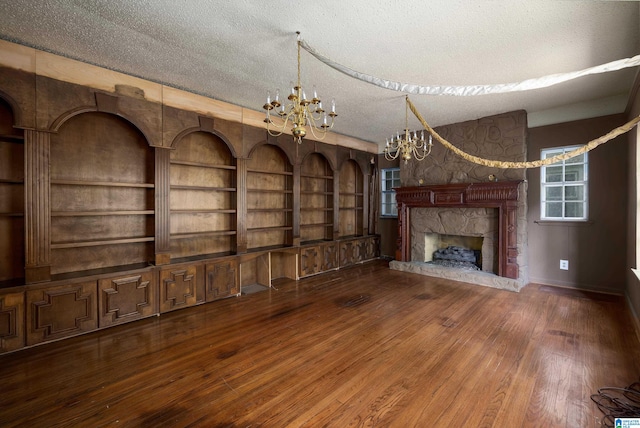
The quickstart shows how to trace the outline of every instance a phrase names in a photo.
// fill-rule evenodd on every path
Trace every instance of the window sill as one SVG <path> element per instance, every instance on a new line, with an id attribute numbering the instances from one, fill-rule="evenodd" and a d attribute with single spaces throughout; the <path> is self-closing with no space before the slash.
<path id="1" fill-rule="evenodd" d="M 564 226 L 575 227 L 590 226 L 594 224 L 594 222 L 589 220 L 537 220 L 533 223 L 543 226 Z"/>

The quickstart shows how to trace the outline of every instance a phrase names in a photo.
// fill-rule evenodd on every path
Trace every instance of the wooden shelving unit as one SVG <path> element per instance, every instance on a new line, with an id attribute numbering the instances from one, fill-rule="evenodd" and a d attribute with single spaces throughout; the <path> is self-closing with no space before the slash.
<path id="1" fill-rule="evenodd" d="M 312 153 L 305 158 L 301 166 L 300 187 L 300 228 L 301 242 L 306 242 L 333 239 L 334 231 L 334 176 L 327 160 L 320 154 Z"/>
<path id="2" fill-rule="evenodd" d="M 255 150 L 247 164 L 247 214 L 246 218 L 247 244 L 247 249 L 255 249 L 267 247 L 288 246 L 292 245 L 293 203 L 293 176 L 292 167 L 284 153 L 278 147 L 270 145 L 262 145 Z"/>
<path id="3" fill-rule="evenodd" d="M 104 113 L 87 113 L 73 118 L 63 125 L 58 133 L 51 136 L 50 171 L 51 197 L 51 274 L 58 274 L 150 262 L 154 259 L 154 185 L 153 181 L 154 161 L 153 151 L 138 130 L 125 121 Z"/>
<path id="4" fill-rule="evenodd" d="M 358 165 L 355 161 L 350 160 L 344 163 L 340 171 L 340 177 L 339 182 L 340 186 L 339 201 L 339 237 L 360 236 L 363 234 L 364 215 L 363 217 L 364 208 L 363 177 L 362 173 Z"/>
<path id="5" fill-rule="evenodd" d="M 13 128 L 13 113 L 7 104 L 0 100 L 0 285 L 13 283 L 24 278 L 24 148 L 24 138 L 21 131 Z"/>
<path id="6" fill-rule="evenodd" d="M 177 145 L 176 150 L 172 151 L 170 159 L 170 179 L 171 183 L 170 218 L 171 258 L 181 258 L 204 254 L 229 253 L 235 250 L 236 222 L 236 169 L 235 162 L 226 144 L 217 136 L 204 132 L 194 132 L 185 136 Z"/>

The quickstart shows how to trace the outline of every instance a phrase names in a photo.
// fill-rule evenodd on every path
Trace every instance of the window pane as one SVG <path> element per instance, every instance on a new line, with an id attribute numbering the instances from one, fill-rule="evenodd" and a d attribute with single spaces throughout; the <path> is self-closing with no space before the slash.
<path id="1" fill-rule="evenodd" d="M 584 163 L 585 154 L 582 154 L 566 160 L 565 163 L 567 164 Z"/>
<path id="2" fill-rule="evenodd" d="M 386 179 L 384 182 L 384 189 L 382 190 L 391 190 L 393 186 L 393 181 L 389 179 Z"/>
<path id="3" fill-rule="evenodd" d="M 560 202 L 553 202 L 549 203 L 545 203 L 545 217 L 552 217 L 561 218 L 562 216 L 562 205 L 564 205 Z"/>
<path id="4" fill-rule="evenodd" d="M 567 165 L 565 168 L 565 181 L 584 181 L 584 168 L 582 164 L 576 165 Z"/>
<path id="5" fill-rule="evenodd" d="M 584 218 L 584 204 L 581 202 L 567 202 L 565 206 L 565 218 Z"/>
<path id="6" fill-rule="evenodd" d="M 545 159 L 550 158 L 563 153 L 563 150 L 551 150 L 547 151 L 544 151 L 543 154 L 542 158 Z"/>
<path id="7" fill-rule="evenodd" d="M 383 196 L 383 203 L 386 204 L 392 204 L 395 200 L 395 198 L 393 193 L 384 193 Z"/>
<path id="8" fill-rule="evenodd" d="M 392 212 L 389 214 L 396 216 L 397 216 L 397 205 L 395 204 L 393 204 L 391 208 L 392 208 Z"/>
<path id="9" fill-rule="evenodd" d="M 562 180 L 562 173 L 563 167 L 561 166 L 551 166 L 553 167 L 549 167 L 545 168 L 545 182 L 561 182 Z"/>
<path id="10" fill-rule="evenodd" d="M 565 186 L 565 200 L 568 201 L 581 201 L 581 203 L 584 199 L 584 187 L 582 186 Z"/>
<path id="11" fill-rule="evenodd" d="M 548 201 L 562 201 L 562 190 L 563 188 L 559 186 L 555 187 L 546 187 L 545 190 L 545 200 Z"/>

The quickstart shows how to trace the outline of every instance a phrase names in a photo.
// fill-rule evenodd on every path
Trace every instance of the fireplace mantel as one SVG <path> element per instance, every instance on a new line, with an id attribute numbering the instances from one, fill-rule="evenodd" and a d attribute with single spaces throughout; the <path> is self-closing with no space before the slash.
<path id="1" fill-rule="evenodd" d="M 484 208 L 497 208 L 499 221 L 498 236 L 498 275 L 509 278 L 517 279 L 519 275 L 517 241 L 517 212 L 518 190 L 519 185 L 522 181 L 459 183 L 413 187 L 401 187 L 395 189 L 398 208 L 398 249 L 396 253 L 396 260 L 406 262 L 410 261 L 410 208 L 424 207 L 429 208 L 465 208 L 469 207 Z"/>

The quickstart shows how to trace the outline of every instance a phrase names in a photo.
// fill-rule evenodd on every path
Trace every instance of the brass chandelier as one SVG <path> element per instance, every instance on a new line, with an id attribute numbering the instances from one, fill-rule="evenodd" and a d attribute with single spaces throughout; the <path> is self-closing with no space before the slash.
<path id="1" fill-rule="evenodd" d="M 423 160 L 430 155 L 433 146 L 431 133 L 428 137 L 428 143 L 425 139 L 424 128 L 421 132 L 419 137 L 417 131 L 413 131 L 413 136 L 408 128 L 408 111 L 409 100 L 407 95 L 405 101 L 405 133 L 401 137 L 398 131 L 395 137 L 386 140 L 386 145 L 384 151 L 385 158 L 388 160 L 395 160 L 399 156 L 407 163 L 412 157 L 419 161 Z"/>
<path id="2" fill-rule="evenodd" d="M 300 32 L 295 32 L 298 36 L 297 45 L 297 83 L 291 87 L 291 91 L 287 98 L 290 102 L 283 101 L 281 104 L 279 89 L 276 90 L 275 96 L 272 101 L 270 92 L 267 92 L 267 100 L 263 107 L 266 111 L 265 121 L 269 135 L 276 137 L 284 133 L 290 120 L 293 125 L 291 132 L 296 142 L 300 145 L 307 132 L 306 127 L 308 126 L 314 138 L 321 141 L 334 124 L 334 119 L 337 115 L 335 111 L 335 100 L 331 99 L 331 105 L 329 113 L 323 109 L 322 102 L 318 96 L 314 85 L 313 90 L 313 97 L 309 100 L 301 85 L 300 60 Z M 271 117 L 273 111 L 282 121 L 281 126 L 274 123 Z"/>

